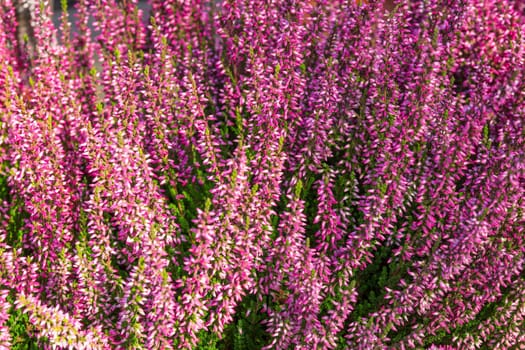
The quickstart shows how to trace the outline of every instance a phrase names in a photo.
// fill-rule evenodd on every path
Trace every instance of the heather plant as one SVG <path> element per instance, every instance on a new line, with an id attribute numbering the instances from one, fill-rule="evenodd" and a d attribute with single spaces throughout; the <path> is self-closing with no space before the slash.
<path id="1" fill-rule="evenodd" d="M 52 25 L 48 1 L 29 1 L 30 30 L 21 35 L 21 21 L 13 0 L 3 0 L 0 11 L 0 349 L 519 349 L 525 346 L 525 19 L 523 1 L 459 1 L 437 0 L 395 1 L 291 0 L 149 1 L 149 13 L 145 17 L 134 0 L 78 0 L 74 19 L 64 15 L 58 28 Z"/>

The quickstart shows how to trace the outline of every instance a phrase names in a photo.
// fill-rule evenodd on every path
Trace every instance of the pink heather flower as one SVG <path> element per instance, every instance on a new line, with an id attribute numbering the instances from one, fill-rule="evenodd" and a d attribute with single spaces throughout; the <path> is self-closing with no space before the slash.
<path id="1" fill-rule="evenodd" d="M 11 349 L 11 336 L 9 332 L 9 329 L 6 323 L 9 318 L 9 314 L 8 313 L 11 306 L 7 299 L 9 292 L 8 290 L 2 290 L 0 293 L 0 349 Z M 6 285 L 5 281 L 1 281 L 1 285 Z"/>
<path id="2" fill-rule="evenodd" d="M 67 314 L 60 311 L 58 307 L 52 308 L 43 305 L 40 300 L 32 296 L 19 294 L 15 303 L 16 306 L 28 313 L 31 323 L 35 326 L 39 336 L 47 337 L 55 347 L 82 349 L 110 349 L 109 344 L 107 339 L 100 329 L 93 328 L 86 330 L 82 330 L 80 322 L 76 319 L 72 318 Z"/>
<path id="3" fill-rule="evenodd" d="M 271 296 L 276 309 L 269 309 L 266 324 L 272 340 L 265 348 L 276 348 L 283 349 L 292 346 L 298 348 L 315 348 L 319 346 L 327 346 L 323 327 L 317 316 L 320 311 L 320 303 L 323 297 L 322 284 L 318 270 L 322 270 L 322 262 L 315 256 L 314 250 L 309 247 L 304 248 L 305 240 L 304 233 L 305 227 L 304 202 L 298 199 L 298 194 L 288 194 L 288 211 L 282 214 L 279 230 L 280 236 L 276 241 L 270 252 L 267 262 L 269 266 L 266 276 L 260 280 L 261 292 Z"/>

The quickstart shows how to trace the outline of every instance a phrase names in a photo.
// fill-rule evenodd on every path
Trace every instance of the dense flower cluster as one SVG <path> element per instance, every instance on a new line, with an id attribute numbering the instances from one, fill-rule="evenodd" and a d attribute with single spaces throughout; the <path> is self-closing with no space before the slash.
<path id="1" fill-rule="evenodd" d="M 56 29 L 45 1 L 31 9 L 31 36 L 21 38 L 13 0 L 1 0 L 0 17 L 0 349 L 37 347 L 47 349 L 508 349 L 525 347 L 525 22 L 523 1 L 414 0 L 408 1 L 300 0 L 149 1 L 149 15 L 142 14 L 135 0 L 78 0 L 74 18 L 64 18 Z"/>

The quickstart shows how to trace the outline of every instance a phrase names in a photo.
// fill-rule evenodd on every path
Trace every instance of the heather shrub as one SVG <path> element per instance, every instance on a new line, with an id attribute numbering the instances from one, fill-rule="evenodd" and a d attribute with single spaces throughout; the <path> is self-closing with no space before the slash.
<path id="1" fill-rule="evenodd" d="M 393 1 L 259 1 L 150 1 L 151 12 L 146 23 L 134 0 L 77 0 L 75 18 L 64 18 L 58 29 L 53 26 L 46 1 L 31 7 L 31 32 L 21 36 L 13 0 L 3 0 L 0 6 L 0 349 L 521 349 L 525 344 L 525 219 L 525 59 L 523 3 L 516 1 Z"/>

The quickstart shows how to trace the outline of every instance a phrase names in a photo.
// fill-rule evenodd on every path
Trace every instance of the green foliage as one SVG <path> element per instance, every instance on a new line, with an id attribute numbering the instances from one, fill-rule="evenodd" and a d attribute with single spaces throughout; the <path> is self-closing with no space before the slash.
<path id="1" fill-rule="evenodd" d="M 265 315 L 260 312 L 261 304 L 254 295 L 247 295 L 238 306 L 232 323 L 227 326 L 222 339 L 217 342 L 216 350 L 246 350 L 259 349 L 268 343 L 269 337 L 262 322 Z"/>
<path id="2" fill-rule="evenodd" d="M 7 182 L 7 176 L 0 176 L 0 199 L 5 201 L 11 204 L 8 213 L 8 219 L 6 241 L 7 244 L 15 248 L 21 248 L 22 244 L 25 222 L 28 217 L 28 213 L 24 209 L 24 204 L 19 198 L 12 198 Z"/>
<path id="3" fill-rule="evenodd" d="M 12 204 L 9 210 L 8 215 L 6 242 L 9 246 L 16 248 L 22 247 L 22 243 L 24 230 L 24 220 L 29 216 L 23 209 L 23 205 L 22 201 L 12 199 L 7 181 L 8 176 L 4 175 L 0 177 L 0 199 Z M 12 345 L 11 349 L 16 350 L 38 350 L 37 343 L 35 338 L 29 336 L 28 331 L 31 327 L 29 320 L 28 315 L 17 309 L 13 306 L 14 298 L 14 293 L 10 293 L 7 298 L 8 302 L 12 305 L 9 311 L 9 317 L 7 321 L 7 325 L 9 329 L 12 340 Z"/>
<path id="4" fill-rule="evenodd" d="M 257 312 L 261 307 L 261 303 L 259 303 L 254 295 L 247 295 L 238 306 L 232 322 L 226 326 L 224 332 L 220 337 L 216 334 L 210 331 L 201 330 L 198 335 L 200 341 L 194 350 L 245 350 L 260 349 L 269 341 L 269 337 L 261 323 L 264 318 L 262 313 Z"/>
<path id="5" fill-rule="evenodd" d="M 214 333 L 202 330 L 198 333 L 199 341 L 198 346 L 194 349 L 199 350 L 218 350 L 217 343 L 219 339 L 219 337 L 215 334 Z"/>
<path id="6" fill-rule="evenodd" d="M 177 264 L 170 263 L 168 270 L 174 280 L 181 277 L 184 273 L 181 267 L 183 264 L 183 260 L 189 249 L 194 242 L 194 238 L 191 230 L 194 226 L 193 222 L 197 217 L 197 209 L 209 209 L 211 199 L 211 195 L 210 191 L 213 187 L 213 182 L 207 179 L 207 175 L 204 170 L 198 167 L 193 167 L 197 181 L 188 183 L 184 186 L 179 183 L 175 186 L 166 183 L 163 187 L 164 192 L 168 201 L 168 205 L 180 229 L 180 235 L 189 238 L 184 242 L 176 250 L 172 247 L 167 247 L 167 252 L 169 256 L 177 260 Z M 193 163 L 202 164 L 201 159 L 195 149 L 193 149 L 191 158 Z M 175 178 L 174 174 L 169 174 L 168 178 Z"/>
<path id="7" fill-rule="evenodd" d="M 8 312 L 10 316 L 7 322 L 7 325 L 10 331 L 12 341 L 11 350 L 39 350 L 37 339 L 29 335 L 29 331 L 32 327 L 29 321 L 28 315 L 20 310 L 17 310 L 13 305 Z M 8 302 L 13 303 L 14 299 L 13 294 L 8 296 Z"/>
<path id="8" fill-rule="evenodd" d="M 304 213 L 306 217 L 305 233 L 305 237 L 315 243 L 315 234 L 321 228 L 319 223 L 314 224 L 314 219 L 318 212 L 318 203 L 316 187 L 315 183 L 320 177 L 310 174 L 302 185 L 301 195 L 301 199 L 304 200 Z"/>
<path id="9" fill-rule="evenodd" d="M 395 289 L 400 279 L 404 277 L 407 271 L 407 267 L 405 263 L 396 261 L 388 263 L 388 261 L 392 256 L 392 247 L 387 245 L 380 245 L 376 251 L 372 262 L 367 268 L 357 273 L 358 287 L 358 301 L 354 310 L 350 318 L 355 321 L 367 316 L 371 313 L 378 310 L 385 301 L 384 297 L 386 293 L 385 287 Z"/>

